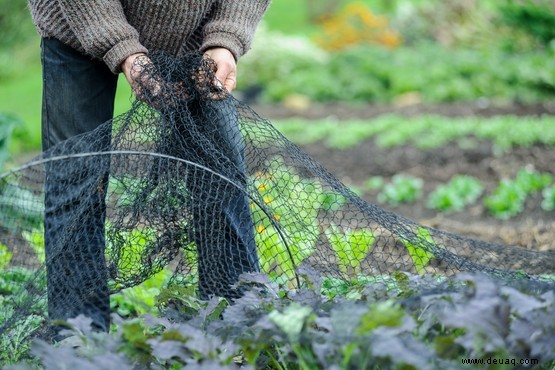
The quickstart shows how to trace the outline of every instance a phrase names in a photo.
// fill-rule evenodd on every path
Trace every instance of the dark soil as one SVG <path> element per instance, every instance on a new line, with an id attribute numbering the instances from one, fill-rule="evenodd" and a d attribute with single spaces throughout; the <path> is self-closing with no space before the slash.
<path id="1" fill-rule="evenodd" d="M 444 115 L 450 117 L 481 116 L 488 117 L 498 115 L 534 116 L 546 114 L 555 115 L 555 102 L 528 104 L 515 103 L 511 104 L 498 104 L 485 100 L 473 102 L 459 102 L 435 104 L 389 105 L 359 105 L 336 102 L 324 104 L 320 103 L 312 103 L 303 108 L 284 105 L 269 105 L 251 104 L 252 108 L 260 115 L 271 119 L 280 119 L 294 116 L 310 119 L 320 119 L 330 117 L 336 117 L 341 119 L 360 118 L 372 118 L 384 114 L 392 113 L 409 116 L 428 114 Z"/>
<path id="2" fill-rule="evenodd" d="M 506 221 L 496 220 L 483 205 L 483 197 L 492 191 L 500 179 L 514 176 L 519 169 L 525 166 L 532 166 L 538 171 L 552 173 L 555 177 L 555 148 L 536 146 L 514 149 L 501 156 L 494 156 L 491 143 L 476 141 L 474 146 L 463 149 L 456 143 L 429 150 L 422 150 L 409 145 L 385 149 L 379 147 L 370 139 L 353 148 L 343 150 L 331 149 L 320 143 L 305 145 L 303 149 L 347 185 L 353 185 L 363 190 L 365 181 L 372 176 L 383 176 L 387 181 L 392 175 L 401 173 L 415 176 L 424 180 L 423 196 L 416 203 L 393 207 L 386 204 L 378 204 L 383 208 L 405 216 L 425 225 L 471 237 L 542 250 L 555 250 L 555 212 L 547 212 L 540 208 L 541 194 L 536 194 L 527 200 L 524 212 Z M 501 106 L 485 106 L 479 103 L 456 103 L 439 105 L 417 105 L 408 107 L 367 106 L 354 108 L 338 104 L 324 105 L 313 105 L 301 111 L 277 106 L 254 106 L 255 110 L 264 117 L 271 119 L 291 117 L 320 118 L 334 116 L 338 118 L 371 118 L 383 113 L 396 113 L 409 116 L 421 114 L 436 114 L 450 116 L 466 116 L 473 115 L 490 116 L 502 114 L 523 115 L 555 114 L 555 106 L 545 104 Z M 485 193 L 476 204 L 458 213 L 445 214 L 427 208 L 424 203 L 428 195 L 437 185 L 445 183 L 456 174 L 470 175 L 479 179 L 485 187 Z M 366 191 L 363 196 L 368 202 L 377 203 L 377 192 Z"/>

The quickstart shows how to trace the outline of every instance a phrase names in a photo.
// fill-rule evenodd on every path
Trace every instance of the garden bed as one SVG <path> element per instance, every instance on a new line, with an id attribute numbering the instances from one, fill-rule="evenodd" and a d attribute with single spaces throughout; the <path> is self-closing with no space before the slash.
<path id="1" fill-rule="evenodd" d="M 555 211 L 544 211 L 540 206 L 542 199 L 539 193 L 533 194 L 527 198 L 522 212 L 506 220 L 496 220 L 484 205 L 483 198 L 491 193 L 501 179 L 514 177 L 519 168 L 529 168 L 554 175 L 555 151 L 553 147 L 535 144 L 530 146 L 513 148 L 499 155 L 490 141 L 476 140 L 466 149 L 454 142 L 437 148 L 419 149 L 410 143 L 383 149 L 371 138 L 351 147 L 341 149 L 331 148 L 322 141 L 300 145 L 303 149 L 347 185 L 360 190 L 365 200 L 429 226 L 463 235 L 485 240 L 544 250 L 555 250 Z M 337 103 L 329 105 L 311 105 L 303 110 L 265 105 L 253 106 L 258 113 L 273 120 L 295 117 L 314 119 L 332 117 L 341 123 L 341 119 L 374 118 L 385 113 L 394 113 L 413 117 L 423 114 L 434 114 L 455 117 L 510 115 L 521 116 L 537 116 L 555 113 L 554 105 L 547 104 L 523 105 L 492 105 L 476 102 L 448 104 L 420 104 L 409 106 L 377 106 L 373 105 L 352 107 Z M 455 175 L 470 175 L 480 180 L 484 187 L 484 192 L 478 201 L 460 212 L 444 213 L 426 207 L 426 197 L 439 185 L 444 184 Z M 370 176 L 380 176 L 387 180 L 397 174 L 406 174 L 423 180 L 422 196 L 414 203 L 394 205 L 379 203 L 377 191 L 370 191 L 363 186 Z"/>

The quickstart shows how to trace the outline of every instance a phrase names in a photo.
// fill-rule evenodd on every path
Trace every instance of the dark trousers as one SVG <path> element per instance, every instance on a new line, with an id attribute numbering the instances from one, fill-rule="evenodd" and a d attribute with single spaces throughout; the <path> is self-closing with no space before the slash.
<path id="1" fill-rule="evenodd" d="M 109 325 L 109 300 L 108 277 L 105 254 L 105 228 L 106 210 L 105 197 L 109 174 L 110 158 L 106 156 L 93 158 L 75 158 L 69 163 L 63 160 L 50 162 L 46 165 L 45 194 L 45 241 L 49 318 L 64 320 L 82 314 L 93 319 L 93 324 L 100 330 L 107 330 Z M 110 150 L 111 141 L 110 125 L 101 125 L 112 118 L 117 79 L 104 64 L 79 53 L 55 39 L 46 38 L 42 40 L 43 90 L 42 140 L 45 156 Z M 201 202 L 196 202 L 191 211 L 193 218 L 193 239 L 198 250 L 199 266 L 199 285 L 201 296 L 216 295 L 233 296 L 229 287 L 236 282 L 241 273 L 259 271 L 248 200 L 242 191 L 228 185 L 223 187 L 224 181 L 216 177 L 213 188 L 206 190 L 204 184 L 193 179 L 186 185 L 193 196 L 202 190 L 205 198 L 223 197 L 215 192 L 226 190 L 224 200 L 219 207 L 203 207 Z M 207 111 L 212 111 L 210 122 L 203 122 L 200 138 L 207 138 L 232 165 L 231 177 L 238 181 L 245 178 L 242 140 L 237 120 L 229 120 L 232 105 L 225 102 L 195 102 L 188 109 L 192 115 L 200 115 Z M 184 145 L 171 146 L 161 151 L 218 170 L 204 154 L 207 144 L 196 141 L 199 137 L 177 130 L 173 139 Z M 61 142 L 100 127 L 102 131 L 91 140 L 70 141 L 75 144 L 55 146 Z"/>

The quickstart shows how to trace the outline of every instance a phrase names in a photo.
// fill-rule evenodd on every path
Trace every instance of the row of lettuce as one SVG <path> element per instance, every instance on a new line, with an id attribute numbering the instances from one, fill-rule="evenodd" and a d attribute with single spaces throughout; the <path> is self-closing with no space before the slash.
<path id="1" fill-rule="evenodd" d="M 545 172 L 539 172 L 531 168 L 524 167 L 519 169 L 515 177 L 502 179 L 491 192 L 483 197 L 483 205 L 490 215 L 498 219 L 505 220 L 518 215 L 524 211 L 527 200 L 537 194 L 541 195 L 540 208 L 548 212 L 555 211 L 555 187 L 552 174 Z M 443 213 L 462 212 L 468 207 L 476 204 L 484 193 L 484 187 L 481 181 L 473 176 L 463 175 L 456 175 L 446 183 L 439 185 L 426 196 L 425 203 L 427 208 Z M 386 180 L 381 176 L 372 176 L 367 180 L 363 189 L 357 191 L 377 192 L 377 202 L 394 206 L 413 203 L 423 198 L 423 179 L 411 175 L 397 174 Z"/>

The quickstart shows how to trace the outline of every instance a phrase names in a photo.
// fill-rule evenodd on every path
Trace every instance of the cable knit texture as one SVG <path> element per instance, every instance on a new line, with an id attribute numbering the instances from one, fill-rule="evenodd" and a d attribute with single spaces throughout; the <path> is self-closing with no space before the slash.
<path id="1" fill-rule="evenodd" d="M 130 54 L 156 49 L 178 55 L 186 51 L 197 50 L 204 51 L 212 47 L 224 47 L 231 51 L 236 59 L 240 58 L 250 47 L 255 30 L 271 0 L 29 0 L 30 10 L 37 29 L 41 36 L 55 38 L 94 58 L 103 60 L 114 73 L 119 73 L 121 64 Z"/>

